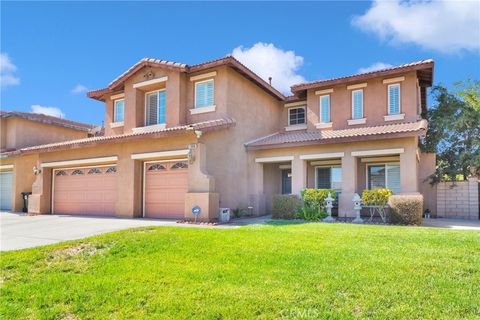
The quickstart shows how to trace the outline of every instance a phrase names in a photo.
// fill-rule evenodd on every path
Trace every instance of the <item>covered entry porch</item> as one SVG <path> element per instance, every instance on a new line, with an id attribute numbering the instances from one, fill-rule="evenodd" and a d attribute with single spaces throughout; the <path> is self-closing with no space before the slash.
<path id="1" fill-rule="evenodd" d="M 364 189 L 390 188 L 395 194 L 406 194 L 419 193 L 418 170 L 420 157 L 417 148 L 416 139 L 411 138 L 399 141 L 388 148 L 388 142 L 369 144 L 365 143 L 338 145 L 268 150 L 257 151 L 255 155 L 255 166 L 257 175 L 259 179 L 258 192 L 263 195 L 265 211 L 271 213 L 272 205 L 272 197 L 277 194 L 299 194 L 304 188 L 328 189 L 334 189 L 338 196 L 338 216 L 343 217 L 354 217 L 354 213 L 352 200 L 355 193 L 361 194 Z"/>

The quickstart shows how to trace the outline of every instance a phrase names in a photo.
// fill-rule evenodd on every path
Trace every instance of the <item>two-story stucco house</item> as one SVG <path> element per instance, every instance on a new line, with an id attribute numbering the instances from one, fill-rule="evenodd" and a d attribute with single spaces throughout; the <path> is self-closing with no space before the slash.
<path id="1" fill-rule="evenodd" d="M 76 139 L 86 138 L 95 134 L 95 126 L 41 114 L 11 111 L 11 112 L 0 111 L 0 158 L 20 149 L 37 145 Z M 5 158 L 0 166 L 0 210 L 9 210 L 20 211 L 23 206 L 21 192 L 31 192 L 32 186 L 35 179 L 32 169 L 37 163 L 35 154 L 31 154 L 20 158 Z"/>
<path id="2" fill-rule="evenodd" d="M 113 81 L 105 88 L 89 92 L 88 96 L 105 104 L 105 136 L 80 139 L 24 148 L 8 153 L 9 157 L 1 161 L 21 162 L 24 157 L 36 155 L 38 168 L 29 205 L 29 213 L 90 214 L 130 217 L 173 218 L 192 218 L 192 207 L 201 207 L 200 219 L 209 220 L 217 217 L 219 208 L 250 208 L 257 215 L 270 211 L 272 194 L 297 193 L 304 188 L 333 188 L 339 191 L 339 215 L 354 216 L 352 196 L 364 189 L 388 187 L 396 193 L 429 193 L 422 179 L 434 164 L 434 156 L 420 154 L 417 141 L 427 131 L 427 122 L 420 116 L 426 109 L 426 90 L 433 82 L 433 61 L 427 60 L 369 73 L 301 84 L 292 87 L 292 96 L 286 97 L 234 58 L 228 57 L 195 65 L 188 65 L 153 59 L 143 59 Z"/>

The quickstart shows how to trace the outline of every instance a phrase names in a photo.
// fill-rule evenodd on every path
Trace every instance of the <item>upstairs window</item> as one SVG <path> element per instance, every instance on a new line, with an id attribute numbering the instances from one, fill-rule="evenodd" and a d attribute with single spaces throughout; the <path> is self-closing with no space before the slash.
<path id="1" fill-rule="evenodd" d="M 352 119 L 362 119 L 364 114 L 363 107 L 363 90 L 355 90 L 353 91 L 352 92 Z"/>
<path id="2" fill-rule="evenodd" d="M 388 114 L 391 115 L 400 114 L 400 84 L 392 84 L 388 86 Z"/>
<path id="3" fill-rule="evenodd" d="M 322 95 L 324 96 L 320 96 L 320 122 L 323 123 L 327 123 L 331 122 L 330 109 L 330 95 Z"/>
<path id="4" fill-rule="evenodd" d="M 214 105 L 214 79 L 198 82 L 195 83 L 195 108 L 209 107 Z"/>
<path id="5" fill-rule="evenodd" d="M 114 122 L 116 123 L 125 121 L 124 120 L 124 99 L 114 100 Z"/>
<path id="6" fill-rule="evenodd" d="M 159 91 L 151 92 L 146 94 L 146 125 L 149 126 L 149 125 L 164 124 L 166 123 L 166 94 L 164 89 Z"/>
<path id="7" fill-rule="evenodd" d="M 303 124 L 307 123 L 306 122 L 306 116 L 305 107 L 297 107 L 293 108 L 288 109 L 288 122 L 289 126 Z"/>

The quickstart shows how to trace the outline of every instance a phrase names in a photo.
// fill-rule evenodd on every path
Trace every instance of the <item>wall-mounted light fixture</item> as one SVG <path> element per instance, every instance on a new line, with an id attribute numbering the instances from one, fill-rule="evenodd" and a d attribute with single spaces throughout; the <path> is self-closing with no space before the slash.
<path id="1" fill-rule="evenodd" d="M 34 175 L 37 175 L 41 173 L 41 169 L 37 168 L 37 166 L 34 166 L 32 170 Z"/>

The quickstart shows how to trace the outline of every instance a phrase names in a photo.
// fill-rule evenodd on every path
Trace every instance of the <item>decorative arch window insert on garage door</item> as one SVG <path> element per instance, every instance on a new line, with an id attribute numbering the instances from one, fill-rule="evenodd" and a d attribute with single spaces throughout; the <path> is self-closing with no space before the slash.
<path id="1" fill-rule="evenodd" d="M 117 189 L 117 183 L 116 166 L 110 165 L 106 166 L 102 166 L 79 168 L 64 168 L 54 170 L 52 187 L 53 191 L 52 204 L 52 212 L 56 214 L 89 215 L 114 216 L 116 211 Z"/>
<path id="2" fill-rule="evenodd" d="M 176 161 L 169 162 L 165 161 L 159 162 L 151 162 L 145 163 L 144 180 L 144 216 L 151 218 L 171 218 L 180 219 L 184 217 L 185 209 L 185 196 L 188 191 L 188 161 Z"/>

